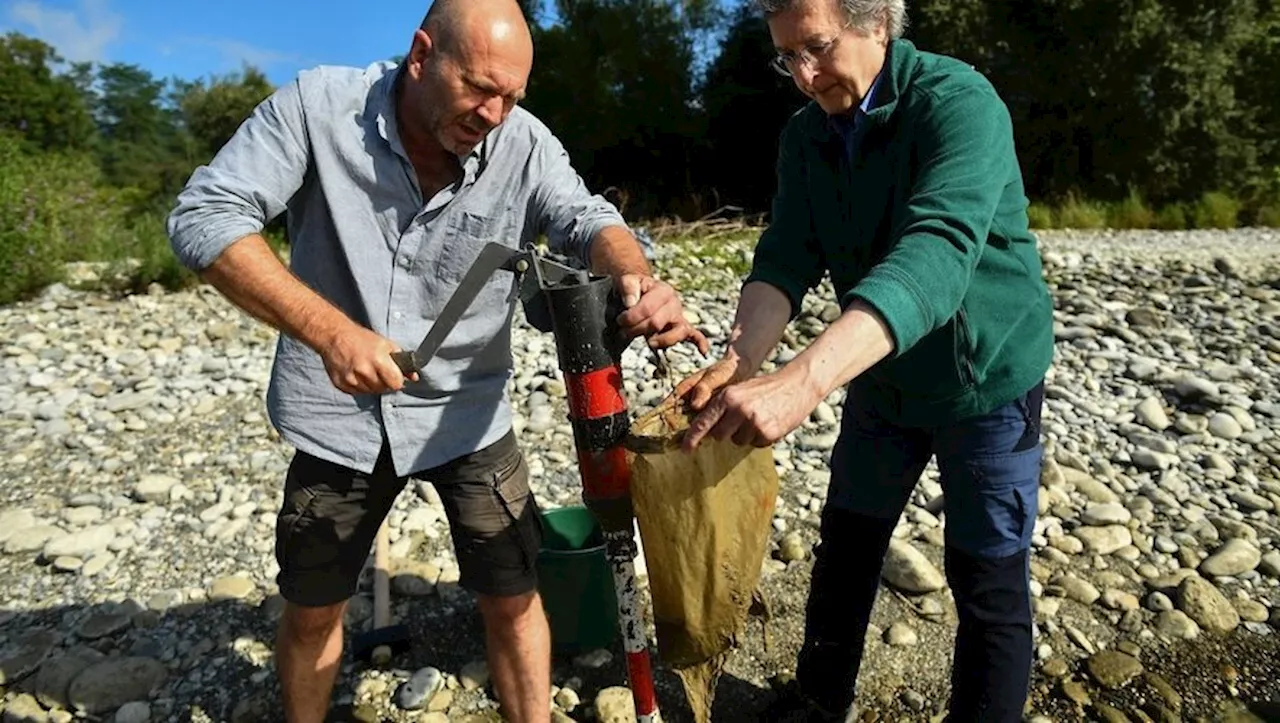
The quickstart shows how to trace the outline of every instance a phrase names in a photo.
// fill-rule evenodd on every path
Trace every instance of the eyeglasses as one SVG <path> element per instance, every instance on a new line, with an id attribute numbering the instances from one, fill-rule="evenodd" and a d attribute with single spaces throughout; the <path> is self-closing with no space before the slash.
<path id="1" fill-rule="evenodd" d="M 847 22 L 836 36 L 825 42 L 811 44 L 806 46 L 799 51 L 785 51 L 779 53 L 769 61 L 770 67 L 779 74 L 785 77 L 791 77 L 797 65 L 815 68 L 827 59 L 838 44 L 845 30 L 852 26 L 852 22 Z"/>

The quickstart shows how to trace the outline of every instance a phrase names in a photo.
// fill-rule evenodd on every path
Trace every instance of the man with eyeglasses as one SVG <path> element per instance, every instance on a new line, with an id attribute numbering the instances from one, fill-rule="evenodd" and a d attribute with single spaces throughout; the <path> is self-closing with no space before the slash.
<path id="1" fill-rule="evenodd" d="M 841 428 L 830 462 L 831 477 L 819 532 L 795 685 L 785 689 L 761 721 L 838 721 L 851 714 L 865 637 L 891 536 L 919 478 L 935 458 L 944 492 L 944 565 L 959 617 L 948 710 L 952 721 L 1021 721 L 1028 688 L 1033 649 L 1029 562 L 1041 460 L 1040 421 L 1044 383 L 1053 355 L 1052 305 L 1029 224 L 1009 112 L 989 82 L 965 63 L 922 51 L 901 37 L 906 20 L 904 0 L 757 0 L 779 53 L 772 65 L 812 101 L 791 118 L 782 133 L 777 168 L 778 184 L 769 226 L 759 241 L 722 360 L 678 384 L 676 392 L 698 411 L 683 445 L 693 450 L 705 436 L 759 446 L 770 445 L 796 429 L 833 390 L 846 387 Z M 802 307 L 802 300 L 829 272 L 844 313 L 794 358 L 770 374 L 756 374 Z"/>
<path id="2" fill-rule="evenodd" d="M 267 401 L 271 421 L 296 452 L 288 470 L 275 534 L 279 589 L 286 602 L 274 652 L 283 694 L 281 718 L 291 723 L 317 723 L 325 718 L 343 649 L 343 616 L 378 528 L 411 476 L 434 483 L 447 516 L 463 587 L 476 594 L 495 691 L 505 719 L 522 723 L 550 721 L 549 627 L 537 592 L 536 563 L 542 532 L 527 467 L 514 434 L 507 385 L 512 369 L 510 329 L 515 295 L 513 276 L 499 273 L 487 282 L 429 365 L 406 379 L 391 354 L 422 339 L 486 242 L 523 248 L 545 233 L 553 249 L 614 280 L 628 308 L 618 320 L 624 332 L 660 348 L 690 339 L 706 352 L 706 339 L 688 324 L 674 289 L 652 277 L 642 249 L 613 205 L 587 191 L 559 141 L 535 117 L 517 107 L 531 70 L 533 49 L 527 22 L 515 0 L 434 0 L 403 62 L 307 70 L 263 102 L 210 163 L 194 172 L 169 219 L 169 231 L 176 254 L 239 306 L 281 330 Z M 287 212 L 292 268 L 281 265 L 260 236 L 265 221 Z"/>

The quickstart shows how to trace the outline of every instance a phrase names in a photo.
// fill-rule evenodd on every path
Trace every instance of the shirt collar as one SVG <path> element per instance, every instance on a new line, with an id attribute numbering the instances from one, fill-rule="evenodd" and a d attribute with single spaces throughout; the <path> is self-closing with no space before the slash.
<path id="1" fill-rule="evenodd" d="M 380 135 L 396 153 L 406 160 L 410 161 L 400 138 L 396 113 L 397 103 L 397 95 L 400 79 L 405 71 L 404 61 L 401 61 L 396 67 L 386 72 L 381 80 L 382 89 L 375 91 L 377 100 L 377 127 Z M 456 155 L 464 171 L 464 180 L 469 183 L 487 164 L 491 134 L 487 134 L 483 141 L 466 154 Z"/>
<path id="2" fill-rule="evenodd" d="M 875 93 L 883 73 L 883 69 L 876 77 L 867 92 L 859 106 L 860 113 L 866 114 L 870 109 L 873 99 Z"/>
<path id="3" fill-rule="evenodd" d="M 828 120 L 831 128 L 837 132 L 843 133 L 847 131 L 855 130 L 871 108 L 876 90 L 884 73 L 883 69 L 875 78 L 870 87 L 857 108 L 849 113 L 833 116 L 829 116 Z"/>

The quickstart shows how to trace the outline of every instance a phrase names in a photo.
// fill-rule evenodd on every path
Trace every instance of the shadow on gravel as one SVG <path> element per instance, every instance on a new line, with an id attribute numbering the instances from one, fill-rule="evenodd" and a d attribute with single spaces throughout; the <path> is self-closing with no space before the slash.
<path id="1" fill-rule="evenodd" d="M 455 675 L 465 666 L 484 659 L 483 630 L 481 619 L 472 602 L 469 593 L 456 588 L 446 588 L 445 597 L 449 604 L 441 604 L 438 596 L 409 603 L 404 621 L 413 635 L 413 647 L 392 663 L 407 674 L 422 667 L 431 666 Z M 568 685 L 578 693 L 583 703 L 568 715 L 575 720 L 595 720 L 591 708 L 597 694 L 605 688 L 628 685 L 624 651 L 619 639 L 608 647 L 608 661 L 595 668 L 576 663 L 571 655 L 555 655 L 552 661 L 552 683 L 557 686 Z M 750 722 L 771 698 L 771 691 L 726 672 L 719 682 L 713 709 L 714 721 Z M 657 658 L 656 647 L 651 639 L 650 652 L 657 698 L 664 723 L 692 723 L 693 719 L 679 678 Z M 471 703 L 461 692 L 462 702 L 455 698 L 455 709 L 450 711 L 451 720 Z M 494 697 L 491 687 L 487 692 L 490 699 Z"/>
<path id="2" fill-rule="evenodd" d="M 274 627 L 260 608 L 233 600 L 178 605 L 163 612 L 145 609 L 134 601 L 120 603 L 63 606 L 21 611 L 0 610 L 0 690 L 8 693 L 4 709 L 4 721 L 70 720 L 69 716 L 48 718 L 44 711 L 71 711 L 95 719 L 112 720 L 113 711 L 126 703 L 148 702 L 151 721 L 229 720 L 238 701 L 269 684 L 270 669 L 262 667 L 270 656 L 269 642 Z"/>
<path id="3" fill-rule="evenodd" d="M 146 702 L 152 721 L 252 723 L 283 720 L 272 652 L 282 600 L 276 595 L 261 602 L 222 601 L 180 604 L 159 612 L 132 602 L 64 606 L 22 611 L 0 610 L 0 699 L 0 717 L 17 723 L 71 720 L 71 716 L 49 717 L 51 711 L 65 711 L 91 719 L 114 720 L 115 710 L 130 702 Z M 347 646 L 335 691 L 333 720 L 348 720 L 355 703 L 366 711 L 359 720 L 418 720 L 422 714 L 396 710 L 393 703 L 399 682 L 421 667 L 432 666 L 456 676 L 465 666 L 484 659 L 483 627 L 469 594 L 455 588 L 445 594 L 416 599 L 397 599 L 395 607 L 412 633 L 413 644 L 381 673 L 391 678 L 382 691 L 356 699 L 356 689 L 369 667 L 351 657 L 351 639 L 368 627 L 369 597 L 355 597 L 348 613 Z M 567 658 L 553 660 L 553 684 L 573 686 L 583 701 L 570 716 L 585 721 L 597 693 L 603 688 L 628 684 L 623 652 L 617 643 L 610 648 L 611 660 L 598 668 L 587 668 Z M 714 710 L 715 721 L 749 721 L 767 702 L 770 692 L 726 673 L 719 684 Z M 693 721 L 678 678 L 655 658 L 655 681 L 664 722 L 683 723 Z M 485 692 L 456 690 L 450 720 L 490 709 L 491 685 Z M 499 720 L 490 713 L 479 720 Z"/>

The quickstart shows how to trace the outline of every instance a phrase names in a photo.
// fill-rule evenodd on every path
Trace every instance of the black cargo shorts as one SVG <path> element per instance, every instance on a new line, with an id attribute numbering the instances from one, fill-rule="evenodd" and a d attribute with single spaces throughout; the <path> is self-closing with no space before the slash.
<path id="1" fill-rule="evenodd" d="M 277 583 L 284 599 L 303 606 L 325 606 L 343 602 L 354 594 L 380 524 L 411 477 L 397 477 L 385 445 L 371 474 L 351 469 L 298 451 L 287 472 L 283 505 L 277 520 L 276 555 L 280 568 Z M 480 595 L 515 596 L 536 589 L 536 557 L 541 544 L 540 514 L 529 488 L 528 467 L 511 431 L 504 438 L 484 449 L 412 476 L 433 483 L 444 505 L 460 571 L 460 585 Z"/>

